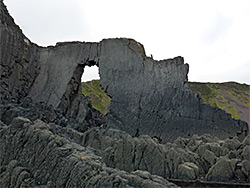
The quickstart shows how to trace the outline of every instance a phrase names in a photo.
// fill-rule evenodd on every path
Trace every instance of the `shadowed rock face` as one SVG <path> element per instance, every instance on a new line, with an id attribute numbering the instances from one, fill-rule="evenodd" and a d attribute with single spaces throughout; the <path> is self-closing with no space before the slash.
<path id="1" fill-rule="evenodd" d="M 195 133 L 200 134 L 208 133 L 221 138 L 225 138 L 238 134 L 244 136 L 248 133 L 247 124 L 241 121 L 235 121 L 227 114 L 221 110 L 212 108 L 208 105 L 204 105 L 199 97 L 188 89 L 187 83 L 188 65 L 184 61 L 182 57 L 160 61 L 156 61 L 146 56 L 142 45 L 134 40 L 128 39 L 107 39 L 97 43 L 74 42 L 66 43 L 59 43 L 55 46 L 44 48 L 31 43 L 22 33 L 20 29 L 9 15 L 3 3 L 1 1 L 1 22 L 0 35 L 1 47 L 1 103 L 15 102 L 20 103 L 27 97 L 32 99 L 36 102 L 42 102 L 60 112 L 68 118 L 72 124 L 87 124 L 86 120 L 90 120 L 93 109 L 90 107 L 88 99 L 81 94 L 81 76 L 86 65 L 98 65 L 101 79 L 101 84 L 104 89 L 112 99 L 110 111 L 107 117 L 107 123 L 108 127 L 117 128 L 126 131 L 132 135 L 141 134 L 146 134 L 159 137 L 164 141 L 174 140 L 179 136 L 190 136 Z"/>
<path id="2" fill-rule="evenodd" d="M 248 133 L 247 125 L 241 121 L 236 121 L 223 111 L 204 105 L 199 97 L 188 89 L 187 84 L 188 65 L 184 61 L 182 57 L 160 61 L 156 61 L 146 56 L 142 44 L 130 39 L 107 39 L 97 43 L 73 42 L 62 43 L 46 48 L 37 46 L 27 39 L 8 13 L 3 1 L 0 0 L 0 109 L 0 187 L 39 187 L 43 188 L 62 187 L 177 187 L 173 184 L 168 182 L 164 177 L 187 179 L 195 179 L 202 177 L 209 181 L 230 181 L 249 182 L 249 151 L 249 135 L 242 141 L 235 137 L 224 141 L 207 136 L 199 136 L 195 135 L 191 138 L 178 138 L 174 143 L 160 144 L 156 138 L 152 139 L 150 135 L 159 137 L 164 141 L 172 140 L 177 137 L 195 133 L 201 134 L 209 133 L 222 139 L 237 133 L 243 137 Z M 110 111 L 107 117 L 107 124 L 109 128 L 114 127 L 125 131 L 103 128 L 89 128 L 101 124 L 97 120 L 98 114 L 91 106 L 88 99 L 81 94 L 81 77 L 86 65 L 98 65 L 100 69 L 101 85 L 112 99 Z M 132 137 L 139 134 L 149 134 L 137 137 Z"/>
<path id="3" fill-rule="evenodd" d="M 114 40 L 105 40 L 101 42 L 101 51 L 99 60 L 100 76 L 101 78 L 100 82 L 102 86 L 112 98 L 108 119 L 107 123 L 109 127 L 116 128 L 126 131 L 132 135 L 141 134 L 147 134 L 151 136 L 157 136 L 166 141 L 173 140 L 180 136 L 190 136 L 196 133 L 201 134 L 208 133 L 223 139 L 234 135 L 237 131 L 247 133 L 248 131 L 247 124 L 240 121 L 236 121 L 223 111 L 216 108 L 216 109 L 204 104 L 199 96 L 191 92 L 188 88 L 188 81 L 187 77 L 188 71 L 188 65 L 184 61 L 182 57 L 160 61 L 156 61 L 146 56 L 141 49 L 141 45 L 134 41 L 126 39 Z"/>

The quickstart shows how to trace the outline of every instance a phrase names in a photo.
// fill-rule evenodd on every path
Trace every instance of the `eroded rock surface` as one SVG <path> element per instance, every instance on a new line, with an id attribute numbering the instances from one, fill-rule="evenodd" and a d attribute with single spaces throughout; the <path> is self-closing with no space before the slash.
<path id="1" fill-rule="evenodd" d="M 196 179 L 202 177 L 212 181 L 224 169 L 231 169 L 220 181 L 230 181 L 249 182 L 249 140 L 247 124 L 241 121 L 236 121 L 223 111 L 204 105 L 198 95 L 194 94 L 188 89 L 187 82 L 188 65 L 184 61 L 182 57 L 160 61 L 156 61 L 146 56 L 142 45 L 131 39 L 106 39 L 98 43 L 74 42 L 59 43 L 55 46 L 41 47 L 34 44 L 26 37 L 22 33 L 9 14 L 2 0 L 0 0 L 0 73 L 1 77 L 0 84 L 0 183 L 5 187 L 18 187 L 22 186 L 31 187 L 176 187 L 163 178 L 175 178 Z M 100 70 L 101 84 L 104 89 L 112 98 L 110 111 L 105 122 L 91 106 L 88 98 L 81 95 L 81 77 L 85 67 L 89 65 L 98 65 Z M 198 136 L 193 133 L 201 134 L 208 133 L 214 136 Z M 220 140 L 230 136 L 234 139 L 224 141 Z M 107 123 L 108 128 L 96 128 L 96 126 L 106 127 Z M 166 142 L 177 139 L 174 143 Z M 121 131 L 113 128 L 117 128 L 125 131 Z"/>
<path id="2" fill-rule="evenodd" d="M 240 121 L 231 120 L 233 119 L 222 110 L 203 104 L 201 99 L 198 95 L 191 92 L 188 88 L 188 81 L 187 77 L 188 71 L 188 65 L 184 63 L 184 58 L 178 57 L 172 59 L 157 61 L 145 56 L 143 52 L 143 47 L 138 43 L 132 40 L 125 39 L 119 40 L 105 40 L 101 42 L 101 50 L 99 62 L 101 80 L 99 81 L 103 87 L 112 98 L 110 109 L 108 116 L 108 126 L 126 131 L 132 135 L 141 134 L 147 134 L 151 136 L 157 136 L 166 141 L 174 140 L 179 136 L 192 136 L 194 133 L 201 134 L 209 133 L 220 138 L 226 138 L 229 136 L 234 136 L 236 132 L 243 132 L 244 135 L 248 133 L 248 129 L 247 124 Z"/>
<path id="3" fill-rule="evenodd" d="M 81 78 L 85 65 L 98 65 L 100 69 L 101 84 L 104 89 L 112 98 L 110 110 L 107 119 L 107 123 L 109 127 L 121 129 L 133 135 L 140 134 L 146 134 L 159 137 L 164 141 L 174 140 L 179 136 L 190 136 L 195 133 L 200 134 L 208 133 L 221 138 L 226 138 L 230 136 L 234 136 L 236 132 L 243 137 L 248 133 L 248 128 L 246 123 L 234 120 L 222 110 L 212 108 L 208 105 L 203 104 L 200 98 L 189 90 L 187 84 L 188 65 L 184 63 L 183 57 L 159 61 L 154 60 L 146 56 L 143 46 L 139 43 L 131 39 L 107 39 L 97 43 L 73 42 L 63 43 L 59 43 L 55 46 L 44 48 L 36 45 L 29 41 L 22 33 L 20 29 L 9 15 L 3 3 L 1 1 L 1 27 L 0 31 L 1 35 L 1 52 L 1 103 L 12 102 L 20 102 L 27 97 L 31 97 L 34 102 L 43 102 L 47 106 L 51 105 L 55 109 L 59 111 L 67 118 L 71 124 L 82 124 L 84 131 L 89 125 L 87 120 L 92 118 L 92 109 L 87 98 L 81 94 Z"/>
<path id="4" fill-rule="evenodd" d="M 44 48 L 32 43 L 22 32 L 8 13 L 8 11 L 1 0 L 0 15 L 1 20 L 0 37 L 1 46 L 0 55 L 1 59 L 0 70 L 1 75 L 0 88 L 0 100 L 1 104 L 16 103 L 20 104 L 25 100 L 29 100 L 34 103 L 41 103 L 55 110 L 67 119 L 67 122 L 71 124 L 71 126 L 83 131 L 87 129 L 93 123 L 91 119 L 95 119 L 94 117 L 98 112 L 92 109 L 88 98 L 83 96 L 81 93 L 81 78 L 85 65 L 94 65 L 97 54 L 98 43 L 81 43 L 77 42 L 65 43 L 59 43 L 53 47 Z"/>
<path id="5" fill-rule="evenodd" d="M 135 171 L 130 173 L 113 168 L 106 167 L 105 163 L 102 162 L 101 157 L 97 155 L 94 149 L 83 147 L 65 138 L 53 133 L 51 127 L 40 120 L 33 122 L 25 118 L 19 117 L 14 119 L 9 126 L 0 126 L 0 177 L 1 187 L 21 187 L 19 186 L 36 187 L 42 185 L 41 187 L 127 187 L 178 187 L 163 178 L 143 171 Z"/>
<path id="6" fill-rule="evenodd" d="M 146 135 L 142 135 L 138 137 L 133 137 L 127 133 L 116 129 L 92 128 L 85 132 L 81 133 L 72 129 L 62 128 L 54 124 L 50 125 L 51 131 L 85 147 L 95 148 L 97 153 L 102 156 L 102 160 L 107 166 L 131 172 L 138 170 L 148 171 L 152 174 L 161 176 L 166 178 L 175 179 L 196 180 L 224 182 L 232 182 L 250 183 L 249 163 L 249 159 L 245 158 L 244 150 L 250 146 L 248 142 L 250 138 L 249 134 L 241 143 L 237 137 L 229 139 L 223 140 L 207 135 L 197 136 L 199 135 L 193 135 L 191 139 L 179 137 L 172 143 L 160 144 L 156 138 L 152 138 Z"/>

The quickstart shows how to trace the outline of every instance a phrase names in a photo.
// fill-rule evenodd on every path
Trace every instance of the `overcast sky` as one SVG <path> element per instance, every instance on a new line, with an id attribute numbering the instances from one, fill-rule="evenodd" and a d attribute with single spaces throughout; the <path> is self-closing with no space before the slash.
<path id="1" fill-rule="evenodd" d="M 123 37 L 132 38 L 143 44 L 148 56 L 152 55 L 156 60 L 172 58 L 178 56 L 183 56 L 186 63 L 190 64 L 190 69 L 188 77 L 190 81 L 208 82 L 217 82 L 234 81 L 250 84 L 250 0 L 142 0 L 127 0 L 125 1 L 117 0 L 37 0 L 3 0 L 15 21 L 21 28 L 26 36 L 33 42 L 43 46 L 54 45 L 58 42 L 75 40 L 80 41 L 99 42 L 104 38 L 110 38 Z M 97 78 L 97 71 L 87 70 L 88 74 L 84 74 L 85 80 Z"/>

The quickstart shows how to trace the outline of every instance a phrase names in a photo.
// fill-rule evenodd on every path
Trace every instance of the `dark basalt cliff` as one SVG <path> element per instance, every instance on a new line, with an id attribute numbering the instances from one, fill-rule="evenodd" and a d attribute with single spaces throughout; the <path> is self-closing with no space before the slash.
<path id="1" fill-rule="evenodd" d="M 188 89 L 188 82 L 187 78 L 188 70 L 188 65 L 184 63 L 184 58 L 178 57 L 172 59 L 157 61 L 145 56 L 139 44 L 124 38 L 123 40 L 104 40 L 101 44 L 101 52 L 99 60 L 100 75 L 101 79 L 100 82 L 102 86 L 112 98 L 110 109 L 108 116 L 108 126 L 123 130 L 133 135 L 140 134 L 147 134 L 151 136 L 157 136 L 166 141 L 173 140 L 180 136 L 190 136 L 195 133 L 200 134 L 208 133 L 221 138 L 225 138 L 233 136 L 237 133 L 246 135 L 248 132 L 247 124 L 241 121 L 236 121 L 223 111 L 217 108 L 213 108 L 209 105 L 204 104 L 199 96 Z"/>
<path id="2" fill-rule="evenodd" d="M 117 128 L 126 131 L 132 135 L 141 134 L 146 134 L 159 137 L 165 141 L 173 140 L 180 136 L 190 136 L 195 133 L 200 134 L 208 133 L 221 138 L 226 138 L 236 134 L 244 136 L 248 133 L 247 124 L 241 121 L 236 121 L 223 111 L 204 104 L 197 94 L 192 93 L 188 88 L 187 83 L 188 66 L 182 57 L 159 61 L 154 60 L 146 56 L 142 45 L 131 39 L 106 39 L 98 43 L 73 42 L 63 43 L 59 43 L 55 46 L 44 48 L 38 46 L 27 40 L 2 4 L 1 11 L 1 103 L 8 101 L 22 102 L 25 98 L 30 97 L 33 101 L 45 103 L 46 106 L 51 106 L 66 116 L 72 124 L 83 124 L 81 130 L 85 130 L 90 125 L 93 110 L 90 106 L 88 101 L 81 93 L 80 84 L 85 65 L 98 65 L 101 79 L 100 83 L 108 95 L 112 97 L 111 107 L 107 117 L 107 123 L 108 127 Z"/>
<path id="3" fill-rule="evenodd" d="M 203 177 L 210 181 L 238 181 L 235 174 L 240 173 L 241 182 L 249 182 L 249 144 L 248 127 L 245 122 L 233 119 L 223 111 L 204 104 L 197 94 L 192 93 L 187 86 L 188 65 L 184 61 L 182 57 L 160 61 L 156 61 L 146 56 L 142 45 L 131 39 L 106 39 L 98 43 L 74 42 L 59 43 L 55 46 L 41 47 L 31 42 L 14 22 L 1 0 L 0 5 L 0 109 L 0 175 L 1 185 L 5 187 L 80 187 L 177 187 L 161 177 L 192 179 Z M 102 87 L 112 99 L 111 105 L 107 117 L 107 122 L 97 111 L 92 108 L 88 97 L 83 96 L 81 92 L 81 77 L 84 71 L 84 66 L 99 65 L 100 81 Z M 232 169 L 223 177 L 218 179 L 216 175 L 224 170 L 216 171 L 217 167 L 221 162 L 223 167 Z M 158 137 L 165 142 L 174 140 L 179 136 L 191 138 L 178 138 L 173 145 L 169 144 L 163 145 L 158 143 L 157 139 L 149 137 Z M 192 136 L 195 134 L 200 135 L 206 133 L 220 138 L 215 140 L 205 137 Z M 238 139 L 225 141 L 225 147 L 219 139 L 223 139 L 237 135 Z M 217 153 L 215 148 L 220 148 L 221 153 Z M 236 167 L 238 163 L 241 164 L 239 171 Z M 154 156 L 158 157 L 160 164 L 156 161 Z M 223 158 L 228 156 L 232 156 L 228 160 Z M 150 136 L 141 136 L 143 133 Z M 111 128 L 123 130 L 123 132 Z"/>

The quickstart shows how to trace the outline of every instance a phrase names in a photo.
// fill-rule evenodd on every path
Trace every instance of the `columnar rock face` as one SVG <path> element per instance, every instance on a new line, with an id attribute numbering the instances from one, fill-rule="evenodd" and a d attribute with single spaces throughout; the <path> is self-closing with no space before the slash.
<path id="1" fill-rule="evenodd" d="M 0 30 L 1 52 L 1 103 L 14 102 L 20 103 L 26 98 L 30 98 L 36 102 L 43 102 L 45 105 L 50 106 L 67 117 L 72 124 L 80 124 L 87 125 L 91 118 L 93 110 L 90 106 L 88 99 L 81 94 L 81 90 L 80 83 L 82 74 L 86 65 L 98 65 L 101 79 L 101 84 L 104 89 L 112 99 L 110 111 L 107 117 L 107 123 L 108 127 L 116 128 L 126 131 L 132 135 L 145 134 L 158 137 L 165 141 L 172 140 L 180 136 L 187 136 L 196 133 L 200 134 L 209 133 L 220 138 L 224 138 L 235 135 L 237 133 L 243 136 L 248 132 L 247 125 L 243 122 L 234 120 L 222 110 L 214 109 L 207 105 L 204 105 L 199 97 L 188 89 L 187 81 L 188 65 L 184 61 L 182 57 L 160 61 L 156 61 L 146 56 L 142 45 L 131 39 L 107 39 L 97 43 L 73 42 L 63 43 L 59 43 L 55 46 L 44 48 L 31 43 L 22 33 L 20 29 L 9 15 L 2 1 L 1 4 L 1 26 Z"/>
<path id="2" fill-rule="evenodd" d="M 188 71 L 188 64 L 184 64 L 184 59 L 180 57 L 160 61 L 156 61 L 150 58 L 145 56 L 143 46 L 135 41 L 126 39 L 106 40 L 102 41 L 99 63 L 101 80 L 100 81 L 102 86 L 112 98 L 110 109 L 108 116 L 108 126 L 126 131 L 132 135 L 145 134 L 159 137 L 165 141 L 173 140 L 180 136 L 191 136 L 195 133 L 201 134 L 208 133 L 223 139 L 233 135 L 237 132 L 244 135 L 248 133 L 248 129 L 247 124 L 240 121 L 233 120 L 230 115 L 219 109 L 203 104 L 201 99 L 198 95 L 191 92 L 188 88 L 188 81 L 187 77 Z"/>
<path id="3" fill-rule="evenodd" d="M 30 42 L 22 33 L 19 27 L 15 24 L 13 19 L 9 15 L 5 7 L 1 1 L 0 3 L 0 27 L 0 56 L 1 64 L 0 71 L 1 75 L 0 94 L 0 102 L 2 103 L 7 101 L 11 101 L 18 102 L 26 96 L 35 79 L 39 72 L 39 68 L 40 66 L 38 60 L 40 51 L 37 45 Z"/>
<path id="4" fill-rule="evenodd" d="M 181 57 L 160 61 L 156 61 L 146 56 L 142 45 L 131 39 L 107 39 L 97 43 L 73 42 L 61 43 L 45 48 L 32 43 L 28 38 L 24 36 L 9 14 L 2 0 L 0 0 L 0 136 L 0 186 L 5 187 L 142 187 L 177 187 L 173 184 L 168 182 L 165 177 L 193 180 L 202 177 L 210 181 L 230 181 L 249 182 L 250 167 L 249 158 L 249 136 L 240 139 L 248 134 L 248 128 L 246 123 L 234 120 L 222 110 L 212 108 L 208 105 L 204 105 L 198 95 L 194 94 L 188 89 L 187 80 L 188 66 Z M 107 122 L 98 119 L 99 115 L 91 106 L 88 98 L 81 94 L 81 77 L 84 71 L 84 66 L 98 65 L 101 79 L 101 85 L 112 99 L 110 110 L 107 117 Z M 199 134 L 208 133 L 219 138 L 214 140 L 207 136 L 200 136 L 195 135 L 190 138 L 183 138 L 195 133 Z M 224 141 L 219 140 L 236 134 L 240 136 Z M 161 144 L 159 140 L 166 142 L 178 138 L 174 143 Z M 102 124 L 104 128 L 95 128 Z M 223 176 L 217 176 L 227 170 Z M 109 128 L 117 128 L 125 131 L 116 130 Z"/>
<path id="5" fill-rule="evenodd" d="M 79 129 L 85 130 L 87 126 L 91 123 L 92 114 L 93 110 L 90 106 L 89 100 L 81 94 L 81 77 L 86 65 L 90 66 L 95 64 L 95 59 L 97 56 L 98 43 L 81 43 L 77 42 L 65 43 L 59 43 L 53 47 L 44 48 L 30 42 L 23 34 L 19 27 L 14 22 L 3 3 L 1 1 L 0 14 L 1 21 L 0 36 L 1 46 L 0 55 L 1 59 L 0 70 L 1 75 L 0 88 L 0 101 L 2 104 L 11 102 L 22 103 L 24 99 L 29 98 L 36 102 L 41 102 L 48 106 L 50 106 L 62 114 L 66 116 L 73 127 L 75 123 L 83 127 Z"/>

